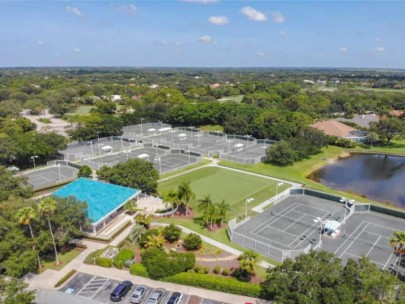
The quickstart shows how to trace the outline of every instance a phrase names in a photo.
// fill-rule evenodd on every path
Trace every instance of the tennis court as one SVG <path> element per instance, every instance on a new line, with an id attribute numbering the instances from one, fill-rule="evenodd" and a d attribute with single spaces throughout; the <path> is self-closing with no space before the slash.
<path id="1" fill-rule="evenodd" d="M 394 268 L 398 259 L 389 244 L 389 238 L 393 236 L 394 231 L 401 230 L 405 227 L 405 220 L 369 211 L 350 214 L 350 210 L 340 203 L 308 195 L 291 195 L 273 207 L 236 228 L 232 232 L 232 241 L 248 248 L 253 249 L 272 258 L 282 261 L 289 257 L 293 258 L 312 249 L 320 249 L 335 253 L 345 264 L 349 258 L 356 259 L 366 255 L 374 263 L 383 269 L 389 270 Z M 326 232 L 325 225 L 326 221 L 335 221 L 341 224 L 335 235 Z"/>
<path id="2" fill-rule="evenodd" d="M 72 180 L 76 179 L 79 170 L 73 167 L 64 165 L 59 166 L 57 165 L 55 166 L 43 168 L 25 173 L 24 174 L 28 179 L 28 184 L 30 184 L 34 190 L 36 190 L 48 187 L 59 184 L 65 183 Z"/>

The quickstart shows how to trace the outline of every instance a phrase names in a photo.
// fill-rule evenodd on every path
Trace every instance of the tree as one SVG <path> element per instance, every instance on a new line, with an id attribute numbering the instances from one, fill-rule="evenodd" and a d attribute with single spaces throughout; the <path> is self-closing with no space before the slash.
<path id="1" fill-rule="evenodd" d="M 187 210 L 188 212 L 188 207 L 189 203 L 195 199 L 195 193 L 191 190 L 190 183 L 191 182 L 182 182 L 178 187 L 178 192 L 177 190 L 179 200 L 185 207 L 185 213 L 186 217 L 188 215 Z"/>
<path id="2" fill-rule="evenodd" d="M 172 243 L 178 241 L 180 238 L 182 230 L 178 227 L 173 224 L 171 224 L 163 228 L 163 230 L 162 233 L 164 237 L 168 242 Z"/>
<path id="3" fill-rule="evenodd" d="M 211 230 L 212 228 L 212 222 L 213 218 L 215 215 L 215 211 L 216 211 L 210 195 L 207 195 L 201 199 L 198 200 L 199 203 L 198 208 L 203 214 L 203 220 L 204 218 L 206 224 L 209 222 L 211 222 Z"/>
<path id="4" fill-rule="evenodd" d="M 286 166 L 290 165 L 294 163 L 297 157 L 297 156 L 295 152 L 292 148 L 289 142 L 284 141 L 280 141 L 270 146 L 266 149 L 266 152 L 267 160 L 272 163 L 281 166 Z"/>
<path id="5" fill-rule="evenodd" d="M 176 190 L 171 189 L 171 190 L 164 192 L 162 195 L 163 200 L 167 207 L 167 205 L 173 206 L 175 205 L 177 206 L 179 202 L 179 199 L 178 194 Z"/>
<path id="6" fill-rule="evenodd" d="M 226 219 L 226 215 L 230 210 L 231 212 L 231 208 L 229 204 L 224 201 L 226 200 L 222 200 L 221 202 L 216 204 L 217 209 L 219 218 L 221 219 L 221 225 L 223 225 L 224 221 L 225 217 Z"/>
<path id="7" fill-rule="evenodd" d="M 252 250 L 248 250 L 239 256 L 238 259 L 240 264 L 240 268 L 246 273 L 249 275 L 254 275 L 257 267 L 258 258 L 258 254 Z"/>
<path id="8" fill-rule="evenodd" d="M 366 137 L 366 139 L 365 139 L 367 143 L 369 143 L 371 148 L 373 147 L 373 143 L 378 142 L 380 140 L 379 135 L 375 132 L 369 132 Z"/>
<path id="9" fill-rule="evenodd" d="M 32 219 L 33 220 L 38 220 L 38 214 L 34 208 L 30 207 L 25 207 L 23 208 L 18 210 L 16 217 L 19 224 L 26 225 L 29 227 L 30 235 L 32 239 L 32 247 L 34 252 L 36 252 L 35 240 L 31 224 Z M 38 266 L 40 270 L 42 266 L 39 255 L 37 253 Z"/>
<path id="10" fill-rule="evenodd" d="M 131 159 L 124 163 L 119 163 L 115 166 L 110 168 L 105 166 L 96 172 L 100 178 L 108 181 L 112 183 L 142 190 L 143 193 L 152 194 L 156 193 L 157 183 L 159 176 L 158 171 L 154 168 L 152 163 L 141 159 Z"/>
<path id="11" fill-rule="evenodd" d="M 30 304 L 34 303 L 35 297 L 35 291 L 31 291 L 27 290 L 28 285 L 22 281 L 14 278 L 0 277 L 0 303 L 5 304 Z"/>
<path id="12" fill-rule="evenodd" d="M 87 177 L 85 178 L 91 177 L 92 173 L 92 171 L 90 167 L 86 165 L 82 166 L 81 166 L 78 173 L 78 177 Z"/>
<path id="13" fill-rule="evenodd" d="M 19 197 L 29 197 L 31 193 L 31 188 L 23 185 L 26 180 L 25 178 L 14 176 L 12 172 L 4 167 L 0 165 L 0 201 L 6 201 L 10 197 L 14 196 Z"/>
<path id="14" fill-rule="evenodd" d="M 391 239 L 390 237 L 390 246 L 393 247 L 394 251 L 394 253 L 399 255 L 399 257 L 397 267 L 397 274 L 398 276 L 400 266 L 402 261 L 402 258 L 405 254 L 405 231 L 396 231 L 395 230 L 394 235 Z"/>
<path id="15" fill-rule="evenodd" d="M 137 205 L 136 201 L 132 200 L 130 200 L 126 202 L 124 206 L 125 213 L 132 214 L 136 212 L 137 210 Z"/>
<path id="16" fill-rule="evenodd" d="M 142 225 L 135 225 L 131 230 L 128 236 L 129 241 L 131 242 L 134 247 L 135 245 L 135 244 L 140 242 L 142 238 L 143 235 L 147 232 L 146 228 Z"/>
<path id="17" fill-rule="evenodd" d="M 261 285 L 263 298 L 278 303 L 317 303 L 321 304 L 326 303 L 396 303 L 395 300 L 399 292 L 403 291 L 403 284 L 391 274 L 385 271 L 380 270 L 377 266 L 364 257 L 356 261 L 351 259 L 347 261 L 346 266 L 343 266 L 341 260 L 332 253 L 321 251 L 312 251 L 308 254 L 304 254 L 297 257 L 294 262 L 290 259 L 286 259 L 283 264 L 267 270 L 267 276 L 265 281 Z"/>
<path id="18" fill-rule="evenodd" d="M 40 214 L 46 217 L 48 222 L 49 228 L 51 235 L 52 240 L 55 254 L 56 264 L 57 265 L 61 264 L 60 263 L 58 258 L 58 254 L 57 250 L 54 236 L 50 220 L 50 216 L 54 213 L 56 209 L 57 203 L 53 198 L 49 197 L 44 197 L 38 204 L 38 209 Z"/>
<path id="19" fill-rule="evenodd" d="M 388 145 L 392 139 L 397 135 L 402 135 L 405 131 L 405 123 L 399 119 L 397 118 L 383 118 L 376 123 L 372 123 L 370 129 L 378 134 L 381 139 L 386 139 L 387 143 Z"/>

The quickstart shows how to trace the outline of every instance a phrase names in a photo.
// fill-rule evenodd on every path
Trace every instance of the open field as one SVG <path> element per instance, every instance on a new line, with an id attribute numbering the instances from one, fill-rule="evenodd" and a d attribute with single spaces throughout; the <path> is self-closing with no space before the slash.
<path id="1" fill-rule="evenodd" d="M 228 96 L 218 99 L 217 100 L 221 102 L 226 101 L 230 101 L 238 103 L 242 102 L 244 95 L 231 95 L 233 96 Z"/>
<path id="2" fill-rule="evenodd" d="M 246 199 L 251 197 L 255 199 L 253 203 L 250 204 L 249 209 L 275 195 L 276 182 L 268 179 L 215 167 L 208 167 L 170 179 L 159 184 L 158 188 L 159 194 L 171 189 L 176 189 L 179 184 L 185 181 L 190 181 L 192 190 L 196 195 L 196 201 L 190 205 L 194 210 L 198 207 L 198 199 L 202 198 L 206 195 L 210 194 L 213 202 L 219 202 L 223 200 L 231 206 L 232 210 L 228 216 L 229 219 L 244 214 Z M 282 191 L 289 186 L 285 185 L 278 190 Z"/>
<path id="3" fill-rule="evenodd" d="M 55 262 L 55 258 L 51 253 L 50 256 L 51 261 L 46 261 L 42 260 L 41 262 L 43 267 L 41 268 L 40 272 L 42 272 L 46 270 L 47 269 L 59 270 L 66 266 L 66 265 L 77 257 L 83 250 L 84 249 L 77 248 L 73 248 L 73 249 L 62 253 L 58 253 L 58 257 L 61 264 L 56 266 Z"/>

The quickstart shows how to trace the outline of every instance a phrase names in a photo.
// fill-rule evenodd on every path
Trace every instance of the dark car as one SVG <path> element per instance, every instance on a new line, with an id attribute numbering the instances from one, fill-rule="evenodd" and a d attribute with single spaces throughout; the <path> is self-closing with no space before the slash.
<path id="1" fill-rule="evenodd" d="M 179 292 L 173 292 L 171 296 L 166 303 L 167 304 L 179 304 L 183 298 L 183 294 Z"/>
<path id="2" fill-rule="evenodd" d="M 131 290 L 133 286 L 132 282 L 128 281 L 124 281 L 120 283 L 119 284 L 113 291 L 110 295 L 110 300 L 114 302 L 118 302 L 121 301 L 124 296 Z"/>

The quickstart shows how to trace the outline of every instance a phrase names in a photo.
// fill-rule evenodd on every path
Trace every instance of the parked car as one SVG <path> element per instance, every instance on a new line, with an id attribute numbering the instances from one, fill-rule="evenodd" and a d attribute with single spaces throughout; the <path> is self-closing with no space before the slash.
<path id="1" fill-rule="evenodd" d="M 155 289 L 150 296 L 146 303 L 147 304 L 159 304 L 166 290 L 164 289 L 158 288 L 160 289 Z"/>
<path id="2" fill-rule="evenodd" d="M 128 281 L 123 281 L 117 286 L 116 287 L 110 295 L 110 300 L 114 302 L 118 302 L 122 300 L 123 297 L 131 290 L 133 286 L 132 282 Z"/>
<path id="3" fill-rule="evenodd" d="M 131 296 L 130 301 L 130 303 L 136 304 L 141 303 L 143 297 L 147 288 L 146 286 L 141 285 L 137 287 Z"/>
<path id="4" fill-rule="evenodd" d="M 173 292 L 171 296 L 167 301 L 166 304 L 179 304 L 183 298 L 183 294 L 179 292 Z"/>

